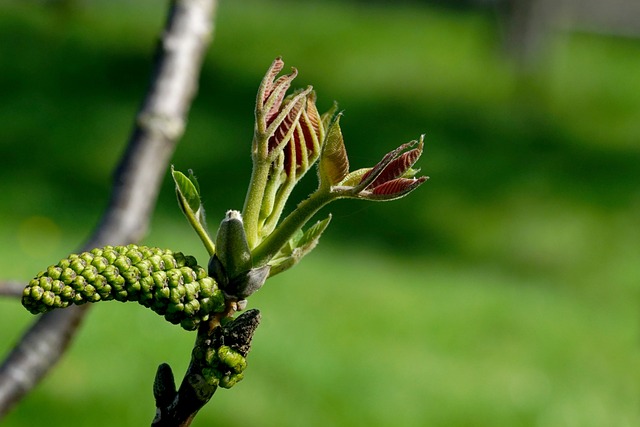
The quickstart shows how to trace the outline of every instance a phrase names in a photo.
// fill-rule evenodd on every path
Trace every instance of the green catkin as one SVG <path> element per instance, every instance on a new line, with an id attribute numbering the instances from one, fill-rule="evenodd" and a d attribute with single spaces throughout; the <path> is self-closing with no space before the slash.
<path id="1" fill-rule="evenodd" d="M 195 330 L 200 322 L 208 319 L 210 314 L 224 311 L 225 305 L 224 297 L 213 278 L 209 277 L 204 269 L 198 265 L 194 257 L 171 251 L 132 244 L 127 246 L 107 246 L 72 255 L 37 275 L 23 291 L 22 303 L 33 315 L 75 304 L 112 300 L 123 301 L 136 301 L 163 316 L 171 323 L 180 324 L 184 329 Z"/>

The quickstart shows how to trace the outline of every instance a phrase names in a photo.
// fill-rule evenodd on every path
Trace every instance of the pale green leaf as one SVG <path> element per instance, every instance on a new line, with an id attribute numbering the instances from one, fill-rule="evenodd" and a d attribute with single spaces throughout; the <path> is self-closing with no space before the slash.
<path id="1" fill-rule="evenodd" d="M 188 177 L 194 186 L 199 196 L 200 194 L 200 188 L 199 183 L 195 175 L 194 174 L 192 169 L 189 169 L 188 172 Z"/>
<path id="2" fill-rule="evenodd" d="M 309 252 L 316 246 L 318 242 L 320 237 L 327 227 L 332 217 L 329 215 L 326 219 L 319 221 L 308 229 L 303 235 L 297 243 L 297 247 L 305 252 L 305 254 Z"/>
<path id="3" fill-rule="evenodd" d="M 343 180 L 339 184 L 340 186 L 353 187 L 359 184 L 363 176 L 369 172 L 372 168 L 363 168 L 351 172 L 345 176 Z"/>
<path id="4" fill-rule="evenodd" d="M 187 205 L 193 213 L 196 213 L 200 207 L 201 203 L 200 196 L 196 184 L 189 178 L 181 172 L 176 170 L 172 167 L 171 173 L 176 186 L 176 190 L 179 197 L 183 199 L 182 201 Z"/>
<path id="5" fill-rule="evenodd" d="M 271 266 L 270 277 L 282 272 L 292 267 L 315 248 L 322 234 L 327 227 L 331 219 L 331 214 L 326 219 L 319 221 L 311 227 L 304 233 L 299 229 L 290 240 L 271 261 L 269 264 Z"/>

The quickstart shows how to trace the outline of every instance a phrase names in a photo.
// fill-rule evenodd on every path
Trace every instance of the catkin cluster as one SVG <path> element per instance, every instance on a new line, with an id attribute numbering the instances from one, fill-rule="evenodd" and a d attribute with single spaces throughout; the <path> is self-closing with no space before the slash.
<path id="1" fill-rule="evenodd" d="M 135 301 L 163 316 L 171 323 L 180 324 L 184 329 L 195 330 L 201 321 L 207 320 L 210 314 L 223 311 L 225 306 L 224 296 L 214 280 L 208 276 L 206 270 L 197 265 L 196 259 L 178 252 L 136 245 L 108 246 L 79 254 L 73 254 L 42 272 L 28 284 L 23 293 L 22 303 L 30 312 L 35 314 L 49 311 L 55 308 L 63 308 L 73 304 L 113 300 L 122 301 Z"/>

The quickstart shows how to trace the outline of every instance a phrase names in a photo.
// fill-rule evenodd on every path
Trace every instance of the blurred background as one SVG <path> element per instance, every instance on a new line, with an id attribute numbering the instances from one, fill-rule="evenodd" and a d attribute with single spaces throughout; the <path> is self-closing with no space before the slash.
<path id="1" fill-rule="evenodd" d="M 432 179 L 409 197 L 386 205 L 343 200 L 328 207 L 334 218 L 316 251 L 292 270 L 273 279 L 249 301 L 263 313 L 244 381 L 231 390 L 220 390 L 198 416 L 194 425 L 301 426 L 504 426 L 567 427 L 640 426 L 640 4 L 634 0 L 539 0 L 339 1 L 221 1 L 214 36 L 186 133 L 172 161 L 179 170 L 193 169 L 199 178 L 211 226 L 230 208 L 241 209 L 249 177 L 254 95 L 265 70 L 277 55 L 300 70 L 295 86 L 315 85 L 321 111 L 337 100 L 344 111 L 342 126 L 353 169 L 372 165 L 391 149 L 426 132 L 426 151 L 418 166 Z M 0 2 L 0 247 L 2 278 L 26 280 L 82 245 L 106 206 L 113 168 L 121 155 L 148 80 L 153 50 L 166 13 L 166 2 L 121 0 L 13 1 Z M 153 417 L 152 380 L 158 363 L 169 362 L 181 379 L 194 337 L 138 305 L 110 303 L 96 305 L 62 363 L 6 419 L 3 425 L 146 425 Z M 206 262 L 206 253 L 178 209 L 172 185 L 167 175 L 145 244 L 180 250 Z M 33 319 L 16 300 L 0 299 L 0 349 L 5 355 Z M 292 205 L 315 188 L 311 173 L 290 201 Z"/>

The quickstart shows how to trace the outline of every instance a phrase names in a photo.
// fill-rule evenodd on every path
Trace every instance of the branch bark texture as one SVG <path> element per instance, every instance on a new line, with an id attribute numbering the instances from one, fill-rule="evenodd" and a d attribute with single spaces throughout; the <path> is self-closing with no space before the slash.
<path id="1" fill-rule="evenodd" d="M 186 118 L 196 90 L 202 62 L 213 33 L 213 21 L 217 4 L 217 0 L 173 0 L 171 4 L 164 30 L 157 47 L 153 73 L 147 94 L 139 112 L 125 152 L 116 171 L 110 202 L 97 228 L 80 250 L 89 250 L 95 247 L 132 243 L 139 241 L 146 233 L 153 208 L 171 156 L 185 128 Z M 66 350 L 88 310 L 89 304 L 49 312 L 39 317 L 25 333 L 0 367 L 0 419 L 44 377 Z"/>
<path id="2" fill-rule="evenodd" d="M 15 297 L 20 298 L 24 289 L 26 283 L 18 281 L 5 281 L 0 283 L 0 297 Z"/>

